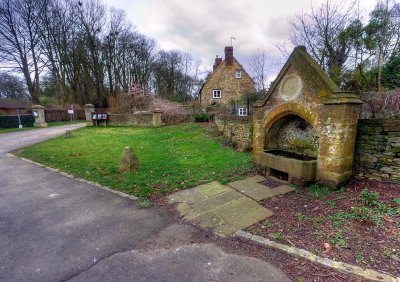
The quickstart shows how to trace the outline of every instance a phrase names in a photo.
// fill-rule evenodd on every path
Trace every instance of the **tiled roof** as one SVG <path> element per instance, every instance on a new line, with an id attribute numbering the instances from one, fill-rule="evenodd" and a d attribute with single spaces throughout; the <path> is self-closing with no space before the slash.
<path id="1" fill-rule="evenodd" d="M 22 109 L 31 108 L 32 106 L 32 104 L 30 102 L 18 100 L 16 99 L 12 99 L 0 98 L 0 108 L 5 109 Z"/>

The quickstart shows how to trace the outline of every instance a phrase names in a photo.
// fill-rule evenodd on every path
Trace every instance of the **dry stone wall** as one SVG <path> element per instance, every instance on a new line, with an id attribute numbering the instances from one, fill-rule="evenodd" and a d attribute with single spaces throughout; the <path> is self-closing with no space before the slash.
<path id="1" fill-rule="evenodd" d="M 157 112 L 140 112 L 142 113 L 128 114 L 109 114 L 107 124 L 111 125 L 120 126 L 124 126 L 145 127 L 157 127 L 162 125 L 162 120 L 161 113 Z"/>
<path id="2" fill-rule="evenodd" d="M 373 179 L 374 180 L 400 183 L 400 120 L 394 119 L 372 119 L 368 120 L 359 120 L 355 154 L 355 174 L 357 177 Z"/>
<path id="3" fill-rule="evenodd" d="M 225 115 L 215 115 L 214 118 L 214 122 L 219 131 L 222 132 L 227 139 L 231 139 L 233 143 L 237 146 L 240 151 L 246 151 L 252 148 L 251 134 L 252 122 L 251 117 L 244 117 Z"/>

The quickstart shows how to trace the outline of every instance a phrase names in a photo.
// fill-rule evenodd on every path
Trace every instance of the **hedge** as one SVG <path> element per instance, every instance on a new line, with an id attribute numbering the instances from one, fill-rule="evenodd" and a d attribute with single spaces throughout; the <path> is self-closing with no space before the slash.
<path id="1" fill-rule="evenodd" d="M 17 115 L 13 116 L 9 115 L 3 115 L 5 116 L 0 116 L 0 128 L 18 128 L 19 126 L 18 116 Z M 34 125 L 35 120 L 33 116 L 34 115 L 20 115 L 21 123 L 23 126 L 24 127 L 33 127 Z"/>

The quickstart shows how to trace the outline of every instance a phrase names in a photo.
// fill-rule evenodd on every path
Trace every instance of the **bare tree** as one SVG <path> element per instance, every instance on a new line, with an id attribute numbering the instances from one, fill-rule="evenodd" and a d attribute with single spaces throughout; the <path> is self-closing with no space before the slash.
<path id="1" fill-rule="evenodd" d="M 0 0 L 0 61 L 10 65 L 21 71 L 24 77 L 30 97 L 33 103 L 38 104 L 39 102 L 40 90 L 39 77 L 43 67 L 40 62 L 41 54 L 39 46 L 39 31 L 37 25 L 44 2 L 39 0 Z"/>
<path id="2" fill-rule="evenodd" d="M 255 81 L 256 85 L 256 89 L 259 91 L 265 90 L 269 74 L 268 72 L 267 65 L 267 61 L 268 59 L 267 54 L 263 46 L 262 47 L 257 49 L 257 50 L 252 52 L 252 55 L 248 61 L 249 68 L 253 78 Z"/>
<path id="3" fill-rule="evenodd" d="M 17 99 L 27 98 L 26 97 L 26 93 L 23 80 L 21 80 L 18 76 L 10 74 L 5 72 L 1 72 L 0 75 L 0 98 Z"/>
<path id="4" fill-rule="evenodd" d="M 326 0 L 326 2 L 316 9 L 313 5 L 310 12 L 300 14 L 290 19 L 290 31 L 289 40 L 293 46 L 301 45 L 305 46 L 312 56 L 316 59 L 319 64 L 333 79 L 337 81 L 341 71 L 352 49 L 352 40 L 351 33 L 348 32 L 349 27 L 357 20 L 355 12 L 357 0 L 348 1 L 346 0 Z"/>

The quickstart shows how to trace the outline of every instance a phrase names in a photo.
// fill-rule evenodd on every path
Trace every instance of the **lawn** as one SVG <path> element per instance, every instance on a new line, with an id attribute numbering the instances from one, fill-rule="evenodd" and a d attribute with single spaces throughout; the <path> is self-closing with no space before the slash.
<path id="1" fill-rule="evenodd" d="M 60 137 L 25 149 L 18 155 L 58 169 L 88 180 L 95 181 L 103 185 L 140 197 L 152 197 L 166 194 L 177 189 L 182 189 L 195 186 L 199 184 L 215 180 L 223 182 L 239 179 L 253 170 L 251 153 L 241 153 L 222 145 L 207 134 L 207 129 L 197 124 L 182 125 L 157 128 L 99 127 L 86 127 L 73 132 L 73 138 L 67 139 Z M 121 155 L 125 146 L 131 146 L 137 154 L 142 165 L 136 173 L 120 173 L 118 169 Z"/>

